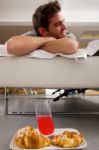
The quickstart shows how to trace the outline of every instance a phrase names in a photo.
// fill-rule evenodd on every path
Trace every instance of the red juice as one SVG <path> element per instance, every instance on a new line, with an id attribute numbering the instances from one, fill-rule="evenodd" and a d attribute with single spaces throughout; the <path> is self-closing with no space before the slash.
<path id="1" fill-rule="evenodd" d="M 54 124 L 52 116 L 48 115 L 39 115 L 38 117 L 37 115 L 38 126 L 39 130 L 42 134 L 47 135 L 52 134 L 54 131 Z"/>

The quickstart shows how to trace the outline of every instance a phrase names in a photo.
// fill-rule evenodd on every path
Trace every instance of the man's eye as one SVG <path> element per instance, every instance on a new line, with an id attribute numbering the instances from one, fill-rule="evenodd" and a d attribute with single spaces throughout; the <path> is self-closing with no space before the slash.
<path id="1" fill-rule="evenodd" d="M 63 22 L 59 22 L 55 24 L 57 25 L 55 26 L 60 26 L 62 23 Z"/>
<path id="2" fill-rule="evenodd" d="M 60 25 L 65 24 L 65 20 L 61 21 L 60 21 L 56 23 L 56 26 L 62 26 Z"/>

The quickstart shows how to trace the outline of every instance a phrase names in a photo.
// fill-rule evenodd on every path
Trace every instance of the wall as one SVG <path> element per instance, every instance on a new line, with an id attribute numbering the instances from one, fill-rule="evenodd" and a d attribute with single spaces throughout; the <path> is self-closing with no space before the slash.
<path id="1" fill-rule="evenodd" d="M 39 6 L 41 4 L 47 2 L 47 0 L 0 0 L 0 20 L 5 20 L 12 21 L 10 20 L 15 21 L 20 21 L 22 20 L 25 21 L 23 20 L 27 21 L 31 21 L 32 13 L 34 12 L 35 8 Z"/>
<path id="2" fill-rule="evenodd" d="M 37 7 L 41 4 L 50 1 L 48 0 L 0 0 L 0 43 L 4 43 L 7 39 L 14 35 L 20 34 L 32 29 L 32 25 L 31 21 L 32 15 L 36 7 Z M 99 0 L 59 0 L 61 4 L 63 9 L 62 9 L 69 29 L 75 34 L 76 34 L 78 38 L 84 31 L 91 30 L 95 30 L 95 31 L 99 30 Z"/>
<path id="3" fill-rule="evenodd" d="M 5 20 L 12 21 L 10 20 L 17 21 L 22 21 L 20 20 L 27 21 L 31 21 L 31 18 L 34 11 L 39 5 L 49 1 L 50 0 L 0 0 L 0 20 Z M 77 13 L 76 12 L 80 12 L 78 13 L 79 15 L 81 11 L 81 14 L 85 12 L 89 14 L 84 15 L 85 17 L 90 14 L 87 12 L 92 12 L 92 14 L 99 11 L 99 0 L 60 0 L 61 6 L 62 4 L 63 11 L 67 12 L 68 14 L 68 16 L 66 16 L 69 21 L 68 17 L 69 18 L 71 19 L 69 16 L 69 12 L 70 14 L 71 15 L 76 13 L 76 16 L 73 17 L 72 18 L 76 17 L 75 18 L 75 20 L 79 20 L 77 18 Z M 81 16 L 82 18 L 82 15 Z M 96 17 L 97 19 L 97 16 Z"/>
<path id="4" fill-rule="evenodd" d="M 67 11 L 98 11 L 99 9 L 99 0 L 63 0 L 63 9 L 65 9 Z"/>

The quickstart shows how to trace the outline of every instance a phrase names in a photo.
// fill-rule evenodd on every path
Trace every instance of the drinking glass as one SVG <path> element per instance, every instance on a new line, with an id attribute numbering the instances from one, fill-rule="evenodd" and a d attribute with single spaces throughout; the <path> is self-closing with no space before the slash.
<path id="1" fill-rule="evenodd" d="M 41 133 L 45 135 L 52 135 L 54 131 L 54 123 L 51 111 L 50 103 L 46 100 L 42 101 L 43 100 L 36 102 L 35 101 L 34 106 L 36 115 L 37 125 L 38 123 L 38 128 Z"/>

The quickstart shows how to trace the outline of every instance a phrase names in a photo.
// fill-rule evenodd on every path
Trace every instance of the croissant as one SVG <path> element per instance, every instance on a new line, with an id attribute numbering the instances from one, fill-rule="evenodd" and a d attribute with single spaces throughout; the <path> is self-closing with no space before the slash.
<path id="1" fill-rule="evenodd" d="M 19 130 L 18 131 L 15 138 L 15 142 L 17 146 L 23 149 L 28 148 L 26 149 L 35 148 L 41 148 L 46 147 L 50 145 L 50 139 L 46 137 L 40 133 L 38 133 L 40 132 L 30 126 L 27 126 Z"/>
<path id="2" fill-rule="evenodd" d="M 59 146 L 65 148 L 71 148 L 79 146 L 83 141 L 84 137 L 83 136 L 80 132 L 76 132 L 64 131 L 63 134 L 57 135 L 53 137 L 51 143 L 54 145 Z"/>

